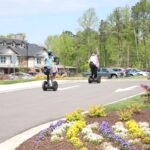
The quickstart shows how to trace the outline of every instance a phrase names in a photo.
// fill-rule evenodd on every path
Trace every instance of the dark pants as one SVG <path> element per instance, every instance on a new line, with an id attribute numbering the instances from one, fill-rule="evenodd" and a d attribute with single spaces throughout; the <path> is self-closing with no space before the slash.
<path id="1" fill-rule="evenodd" d="M 93 78 L 97 78 L 97 71 L 98 69 L 96 65 L 94 64 L 90 64 L 91 74 L 92 79 Z"/>
<path id="2" fill-rule="evenodd" d="M 44 74 L 47 75 L 47 82 L 49 82 L 51 73 L 51 68 L 44 67 Z"/>

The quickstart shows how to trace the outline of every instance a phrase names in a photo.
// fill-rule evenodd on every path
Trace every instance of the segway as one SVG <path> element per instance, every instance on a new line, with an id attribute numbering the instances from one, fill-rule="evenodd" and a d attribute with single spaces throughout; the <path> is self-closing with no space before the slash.
<path id="1" fill-rule="evenodd" d="M 97 78 L 95 79 L 91 76 L 89 76 L 88 81 L 88 83 L 100 83 L 101 81 L 101 76 L 97 76 Z"/>
<path id="2" fill-rule="evenodd" d="M 44 81 L 42 85 L 43 92 L 44 91 L 50 90 L 57 91 L 58 87 L 58 85 L 57 81 L 54 81 L 52 75 L 51 70 L 46 67 L 44 67 L 44 74 L 47 75 L 47 81 Z M 49 79 L 48 77 L 49 75 Z"/>

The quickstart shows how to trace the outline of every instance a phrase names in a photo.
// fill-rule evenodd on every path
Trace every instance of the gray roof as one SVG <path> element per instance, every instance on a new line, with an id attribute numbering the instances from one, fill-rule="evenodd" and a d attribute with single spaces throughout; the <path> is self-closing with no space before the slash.
<path id="1" fill-rule="evenodd" d="M 1 53 L 4 54 L 6 53 L 6 49 L 8 49 L 9 48 L 17 54 L 18 54 L 17 51 L 16 52 L 14 48 L 13 50 L 10 46 L 4 45 L 0 45 L 0 55 Z"/>
<path id="2" fill-rule="evenodd" d="M 5 49 L 9 48 L 11 49 L 17 54 L 21 56 L 27 56 L 28 53 L 28 56 L 37 57 L 35 56 L 42 55 L 44 51 L 48 51 L 43 47 L 39 46 L 35 44 L 31 44 L 24 41 L 14 39 L 0 38 L 0 52 L 1 54 L 2 50 L 4 54 Z M 7 44 L 9 44 L 13 43 L 14 41 L 16 44 L 16 46 L 10 46 L 10 45 L 8 46 Z M 21 45 L 23 43 L 26 45 L 23 47 L 21 47 L 17 45 Z M 6 41 L 6 45 L 5 45 L 1 45 L 4 41 L 5 43 Z"/>
<path id="3" fill-rule="evenodd" d="M 31 56 L 35 56 L 39 55 L 43 53 L 43 51 L 48 51 L 43 47 L 39 46 L 35 44 L 29 44 L 28 47 L 28 55 Z"/>
<path id="4" fill-rule="evenodd" d="M 26 44 L 28 42 L 16 39 L 2 38 L 0 38 L 0 43 L 3 43 L 4 41 L 8 44 L 10 44 L 14 42 L 17 44 L 15 45 L 23 44 L 21 43 Z"/>

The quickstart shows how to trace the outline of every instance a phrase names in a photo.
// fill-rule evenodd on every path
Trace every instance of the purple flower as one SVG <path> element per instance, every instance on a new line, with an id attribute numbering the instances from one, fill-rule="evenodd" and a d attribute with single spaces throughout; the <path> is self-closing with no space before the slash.
<path id="1" fill-rule="evenodd" d="M 111 129 L 113 128 L 110 128 L 108 122 L 104 121 L 102 121 L 102 123 L 100 125 L 99 130 L 101 130 L 104 135 L 107 136 L 109 134 L 110 134 L 115 132 Z"/>
<path id="2" fill-rule="evenodd" d="M 36 146 L 39 145 L 40 141 L 38 139 L 36 142 L 35 140 L 35 144 Z"/>
<path id="3" fill-rule="evenodd" d="M 113 129 L 109 126 L 108 122 L 104 121 L 100 124 L 99 130 L 102 132 L 103 135 L 110 139 L 114 140 L 114 142 L 116 142 L 120 144 L 122 148 L 126 148 L 129 149 L 129 145 L 128 141 L 127 141 L 123 139 L 119 136 L 115 135 Z"/>
<path id="4" fill-rule="evenodd" d="M 135 147 L 133 147 L 132 150 L 139 150 L 139 148 Z"/>
<path id="5" fill-rule="evenodd" d="M 66 120 L 59 120 L 55 123 L 51 123 L 49 127 L 52 131 L 53 130 L 58 127 L 62 125 L 62 124 L 66 122 Z"/>

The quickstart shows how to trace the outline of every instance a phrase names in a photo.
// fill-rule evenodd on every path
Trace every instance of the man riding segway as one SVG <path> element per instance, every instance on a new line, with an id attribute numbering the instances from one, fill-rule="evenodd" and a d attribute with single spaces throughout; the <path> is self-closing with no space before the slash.
<path id="1" fill-rule="evenodd" d="M 47 81 L 44 81 L 42 87 L 44 91 L 48 91 L 46 90 L 51 89 L 54 91 L 56 91 L 58 87 L 58 85 L 57 81 L 53 81 L 52 70 L 53 65 L 54 61 L 58 61 L 57 60 L 53 53 L 51 52 L 53 51 L 49 51 L 45 58 L 44 59 L 45 63 L 44 70 L 44 74 L 47 75 Z"/>

